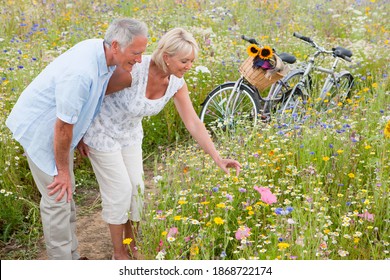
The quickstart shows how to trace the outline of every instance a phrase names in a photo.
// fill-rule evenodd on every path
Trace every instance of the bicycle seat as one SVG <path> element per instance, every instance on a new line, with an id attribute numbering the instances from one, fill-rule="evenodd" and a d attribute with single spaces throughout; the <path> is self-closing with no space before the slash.
<path id="1" fill-rule="evenodd" d="M 296 57 L 290 54 L 286 53 L 279 53 L 278 55 L 284 63 L 285 62 L 289 64 L 292 64 L 296 62 Z"/>

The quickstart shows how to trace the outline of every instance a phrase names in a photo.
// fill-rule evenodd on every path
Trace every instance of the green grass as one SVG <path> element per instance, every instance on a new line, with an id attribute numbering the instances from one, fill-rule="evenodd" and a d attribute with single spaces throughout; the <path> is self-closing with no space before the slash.
<path id="1" fill-rule="evenodd" d="M 345 108 L 320 116 L 313 111 L 308 122 L 299 127 L 291 128 L 275 124 L 253 127 L 243 124 L 235 139 L 222 139 L 217 145 L 222 154 L 237 158 L 245 167 L 239 178 L 226 176 L 193 144 L 171 102 L 158 116 L 144 119 L 145 136 L 144 149 L 149 161 L 156 162 L 155 174 L 163 177 L 157 184 L 159 192 L 150 198 L 157 201 L 146 210 L 141 247 L 147 257 L 154 259 L 159 249 L 167 259 L 228 259 L 249 258 L 272 259 L 389 259 L 389 140 L 383 137 L 384 126 L 390 115 L 389 74 L 389 30 L 388 21 L 389 7 L 386 0 L 308 1 L 250 1 L 243 5 L 238 1 L 156 1 L 47 1 L 5 0 L 0 8 L 0 148 L 0 242 L 2 259 L 34 259 L 41 232 L 39 217 L 39 194 L 34 186 L 22 149 L 11 137 L 9 130 L 5 126 L 5 120 L 20 93 L 53 58 L 83 39 L 102 36 L 112 19 L 119 16 L 137 17 L 149 25 L 150 44 L 146 53 L 151 53 L 161 35 L 170 28 L 181 26 L 193 33 L 201 48 L 200 56 L 186 78 L 194 106 L 197 111 L 208 92 L 220 83 L 239 78 L 238 67 L 246 57 L 246 43 L 239 38 L 243 34 L 255 38 L 263 44 L 273 46 L 278 51 L 292 53 L 303 62 L 311 51 L 310 47 L 292 36 L 293 31 L 312 37 L 320 44 L 328 48 L 340 45 L 353 50 L 353 63 L 344 65 L 357 79 L 354 96 Z M 95 179 L 88 163 L 78 159 L 76 175 L 79 187 L 95 186 Z M 253 186 L 269 187 L 277 197 L 277 203 L 270 206 L 263 204 Z M 235 239 L 235 233 L 240 226 L 251 228 L 251 234 L 244 242 Z M 275 215 L 275 208 L 285 208 L 291 205 L 294 210 L 287 216 Z M 177 226 L 179 234 L 169 243 L 164 233 Z M 366 212 L 374 214 L 374 221 L 368 221 L 356 215 Z M 211 74 L 195 72 L 195 66 L 206 66 Z M 77 198 L 79 206 L 87 202 L 81 193 Z M 217 225 L 213 218 L 221 218 L 225 223 Z"/>

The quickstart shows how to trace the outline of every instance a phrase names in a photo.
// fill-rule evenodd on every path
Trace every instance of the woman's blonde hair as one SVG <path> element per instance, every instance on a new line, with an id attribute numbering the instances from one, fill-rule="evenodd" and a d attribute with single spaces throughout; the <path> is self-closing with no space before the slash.
<path id="1" fill-rule="evenodd" d="M 182 28 L 174 28 L 162 36 L 156 48 L 151 57 L 158 67 L 162 69 L 165 72 L 167 72 L 167 66 L 164 60 L 164 54 L 167 54 L 169 56 L 174 56 L 179 53 L 183 53 L 185 55 L 190 54 L 193 52 L 196 59 L 197 57 L 199 48 L 197 43 L 192 34 Z"/>

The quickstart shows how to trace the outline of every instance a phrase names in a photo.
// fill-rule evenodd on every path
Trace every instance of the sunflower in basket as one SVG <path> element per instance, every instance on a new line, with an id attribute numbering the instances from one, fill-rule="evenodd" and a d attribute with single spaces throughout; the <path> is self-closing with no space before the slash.
<path id="1" fill-rule="evenodd" d="M 272 58 L 273 58 L 273 52 L 272 48 L 271 48 L 268 46 L 264 46 L 264 47 L 260 49 L 259 56 L 260 58 L 264 60 L 268 60 Z"/>
<path id="2" fill-rule="evenodd" d="M 247 48 L 247 52 L 250 57 L 255 57 L 259 55 L 260 51 L 260 47 L 255 44 L 250 44 Z"/>
<path id="3" fill-rule="evenodd" d="M 261 48 L 255 44 L 252 44 L 248 46 L 247 51 L 248 55 L 253 58 L 253 68 L 257 68 L 255 69 L 261 68 L 265 70 L 273 69 L 275 66 L 274 53 L 271 47 L 267 46 L 265 46 Z"/>

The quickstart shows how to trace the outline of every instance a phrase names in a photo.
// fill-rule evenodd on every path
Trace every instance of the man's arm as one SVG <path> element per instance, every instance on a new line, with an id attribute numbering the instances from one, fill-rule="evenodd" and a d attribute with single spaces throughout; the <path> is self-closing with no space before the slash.
<path id="1" fill-rule="evenodd" d="M 69 161 L 70 149 L 73 133 L 73 124 L 66 123 L 59 119 L 57 119 L 54 129 L 54 153 L 58 175 L 55 176 L 53 183 L 48 186 L 48 189 L 53 189 L 49 192 L 49 196 L 59 192 L 56 198 L 56 201 L 60 201 L 66 193 L 67 195 L 67 202 L 70 202 L 72 198 L 72 185 L 70 172 L 69 167 Z"/>
<path id="2" fill-rule="evenodd" d="M 119 91 L 127 87 L 130 87 L 132 83 L 132 74 L 124 70 L 120 67 L 117 67 L 114 72 L 109 81 L 106 92 L 106 95 Z"/>

